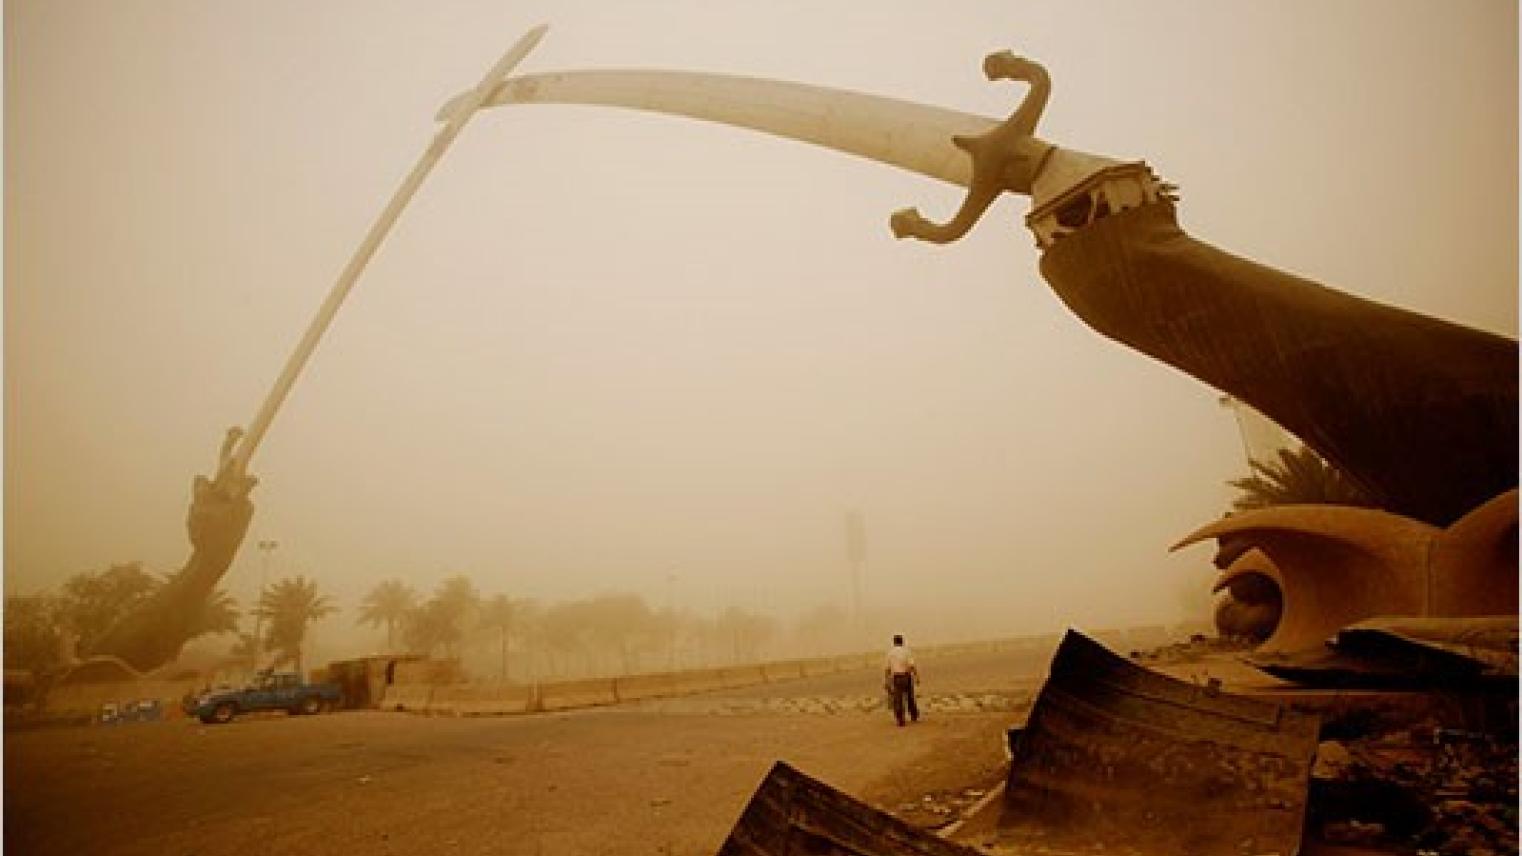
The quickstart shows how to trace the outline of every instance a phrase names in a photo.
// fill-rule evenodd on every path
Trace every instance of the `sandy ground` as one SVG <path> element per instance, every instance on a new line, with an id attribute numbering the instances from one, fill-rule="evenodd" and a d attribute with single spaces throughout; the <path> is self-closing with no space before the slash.
<path id="1" fill-rule="evenodd" d="M 922 663 L 926 714 L 917 725 L 898 729 L 878 698 L 880 674 L 865 671 L 646 704 L 545 715 L 484 718 L 448 718 L 365 711 L 310 717 L 262 716 L 215 727 L 189 721 L 9 732 L 5 739 L 4 844 L 9 852 L 24 854 L 154 854 L 158 856 L 265 853 L 468 854 L 697 854 L 714 852 L 767 770 L 778 760 L 925 826 L 948 821 L 944 807 L 996 784 L 1005 774 L 1004 730 L 1017 721 L 1044 669 L 1045 657 L 969 655 Z"/>

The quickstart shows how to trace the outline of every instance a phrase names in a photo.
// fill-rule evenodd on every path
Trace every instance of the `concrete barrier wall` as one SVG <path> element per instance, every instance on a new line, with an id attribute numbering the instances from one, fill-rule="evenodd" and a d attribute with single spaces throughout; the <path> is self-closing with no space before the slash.
<path id="1" fill-rule="evenodd" d="M 419 659 L 410 661 L 400 661 L 395 664 L 393 679 L 395 684 L 429 684 L 438 685 L 464 682 L 463 672 L 458 661 L 450 660 Z"/>
<path id="2" fill-rule="evenodd" d="M 673 697 L 683 695 L 685 691 L 679 671 L 670 673 L 657 673 L 622 676 L 613 679 L 615 693 L 620 701 L 634 701 L 651 698 Z"/>
<path id="3" fill-rule="evenodd" d="M 678 673 L 680 683 L 686 694 L 691 694 L 716 691 L 728 688 L 725 683 L 722 669 L 704 669 L 700 670 L 688 670 Z"/>
<path id="4" fill-rule="evenodd" d="M 162 718 L 182 718 L 184 714 L 180 707 L 183 696 L 193 688 L 192 682 L 137 681 L 79 684 L 50 688 L 42 709 L 50 716 L 99 719 L 103 706 L 110 704 L 121 708 L 130 703 L 144 701 L 158 701 Z"/>
<path id="5" fill-rule="evenodd" d="M 878 655 L 866 654 L 855 654 L 842 656 L 835 658 L 836 670 L 842 672 L 862 670 L 881 666 L 884 662 L 884 658 Z"/>
<path id="6" fill-rule="evenodd" d="M 834 673 L 836 669 L 835 658 L 830 657 L 801 660 L 800 662 L 804 676 L 809 677 Z"/>
<path id="7" fill-rule="evenodd" d="M 502 715 L 527 712 L 535 707 L 535 695 L 532 687 L 512 685 L 480 685 L 459 684 L 435 687 L 427 704 L 427 712 L 445 715 L 466 716 Z"/>
<path id="8" fill-rule="evenodd" d="M 610 678 L 594 679 L 540 684 L 540 708 L 547 711 L 616 704 L 618 700 L 615 690 L 614 680 Z"/>
<path id="9" fill-rule="evenodd" d="M 763 678 L 768 682 L 776 682 L 804 677 L 801 661 L 792 660 L 762 664 Z"/>
<path id="10" fill-rule="evenodd" d="M 386 688 L 381 700 L 380 709 L 392 711 L 425 712 L 428 711 L 434 689 L 433 685 L 418 683 L 394 683 Z"/>
<path id="11" fill-rule="evenodd" d="M 387 710 L 403 710 L 454 715 L 486 715 L 574 709 L 652 698 L 673 697 L 851 671 L 881 669 L 883 653 L 871 652 L 737 666 L 546 683 L 539 686 L 537 693 L 530 687 L 449 683 L 458 673 L 457 663 L 397 663 L 397 682 L 386 689 L 380 707 Z M 953 655 L 1010 652 L 1026 653 L 1054 649 L 1060 639 L 1059 633 L 931 646 L 915 649 L 918 656 L 930 659 Z M 1124 645 L 1134 638 L 1150 642 L 1165 634 L 1160 626 L 1099 632 L 1094 636 Z M 181 687 L 174 695 L 176 709 Z"/>
<path id="12" fill-rule="evenodd" d="M 765 683 L 766 679 L 764 669 L 761 665 L 751 665 L 727 668 L 720 670 L 725 689 L 753 686 Z"/>

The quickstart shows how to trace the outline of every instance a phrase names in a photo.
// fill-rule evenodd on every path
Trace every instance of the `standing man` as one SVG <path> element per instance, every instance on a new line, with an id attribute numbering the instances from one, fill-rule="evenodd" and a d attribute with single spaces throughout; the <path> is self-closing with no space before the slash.
<path id="1" fill-rule="evenodd" d="M 919 713 L 915 699 L 915 686 L 919 680 L 918 672 L 910 649 L 906 646 L 902 635 L 894 635 L 892 647 L 887 652 L 884 674 L 885 688 L 891 696 L 894 715 L 899 727 L 904 726 L 906 708 L 911 722 L 917 722 Z"/>

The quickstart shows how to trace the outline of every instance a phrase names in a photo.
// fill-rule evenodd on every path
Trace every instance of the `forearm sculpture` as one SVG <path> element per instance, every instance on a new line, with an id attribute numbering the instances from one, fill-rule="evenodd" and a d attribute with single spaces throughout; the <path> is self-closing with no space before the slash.
<path id="1" fill-rule="evenodd" d="M 1517 349 L 1508 339 L 1354 297 L 1220 251 L 1185 234 L 1178 226 L 1172 188 L 1159 182 L 1142 163 L 1122 163 L 1049 146 L 1032 135 L 1050 84 L 1040 66 L 999 53 L 985 63 L 990 77 L 1031 81 L 1033 90 L 1011 121 L 976 139 L 956 141 L 973 156 L 973 174 L 967 201 L 946 225 L 931 224 L 911 209 L 893 215 L 894 233 L 942 243 L 962 236 L 995 197 L 1006 190 L 1034 196 L 1028 223 L 1044 250 L 1040 271 L 1067 306 L 1094 330 L 1249 403 L 1297 436 L 1367 489 L 1388 510 L 1442 527 L 1517 484 Z"/>
<path id="2" fill-rule="evenodd" d="M 188 563 L 149 601 L 123 619 L 85 653 L 115 655 L 140 671 L 155 668 L 177 657 L 201 609 L 234 558 L 248 528 L 254 508 L 247 495 L 257 481 L 246 475 L 247 466 L 339 309 L 407 204 L 491 91 L 542 39 L 547 29 L 541 25 L 522 36 L 463 98 L 454 116 L 440 128 L 357 247 L 285 363 L 246 432 L 238 428 L 230 429 L 222 446 L 217 476 L 211 480 L 197 476 L 188 526 L 194 551 Z"/>
<path id="3" fill-rule="evenodd" d="M 231 428 L 223 444 L 215 478 L 195 477 L 192 501 L 186 524 L 193 551 L 185 566 L 165 583 L 152 597 L 112 627 L 82 655 L 105 654 L 116 656 L 137 670 L 147 671 L 174 660 L 191 634 L 207 599 L 228 569 L 246 533 L 255 508 L 248 496 L 258 480 L 245 474 L 234 459 L 233 450 L 243 431 Z"/>

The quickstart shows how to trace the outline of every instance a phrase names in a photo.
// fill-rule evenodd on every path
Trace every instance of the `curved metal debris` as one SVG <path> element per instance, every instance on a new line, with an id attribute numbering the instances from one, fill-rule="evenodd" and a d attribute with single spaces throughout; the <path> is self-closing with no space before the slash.
<path id="1" fill-rule="evenodd" d="M 1408 616 L 1378 616 L 1339 630 L 1327 646 L 1285 654 L 1261 654 L 1246 661 L 1273 676 L 1311 686 L 1324 687 L 1396 689 L 1447 687 L 1491 687 L 1509 690 L 1507 694 L 1515 696 L 1518 673 L 1518 619 L 1516 615 L 1463 618 L 1439 618 Z"/>
<path id="2" fill-rule="evenodd" d="M 778 761 L 758 788 L 718 852 L 720 856 L 914 856 L 980 856 L 978 851 L 945 840 L 889 815 L 805 775 L 785 763 Z"/>
<path id="3" fill-rule="evenodd" d="M 1319 718 L 1265 702 L 1224 694 L 1214 687 L 1188 684 L 1133 664 L 1071 629 L 1060 645 L 1025 729 L 1016 737 L 1000 827 L 1000 843 L 1028 847 L 1059 847 L 1084 852 L 1119 852 L 1145 854 L 1293 854 L 1299 849 L 1311 764 L 1317 745 Z"/>

